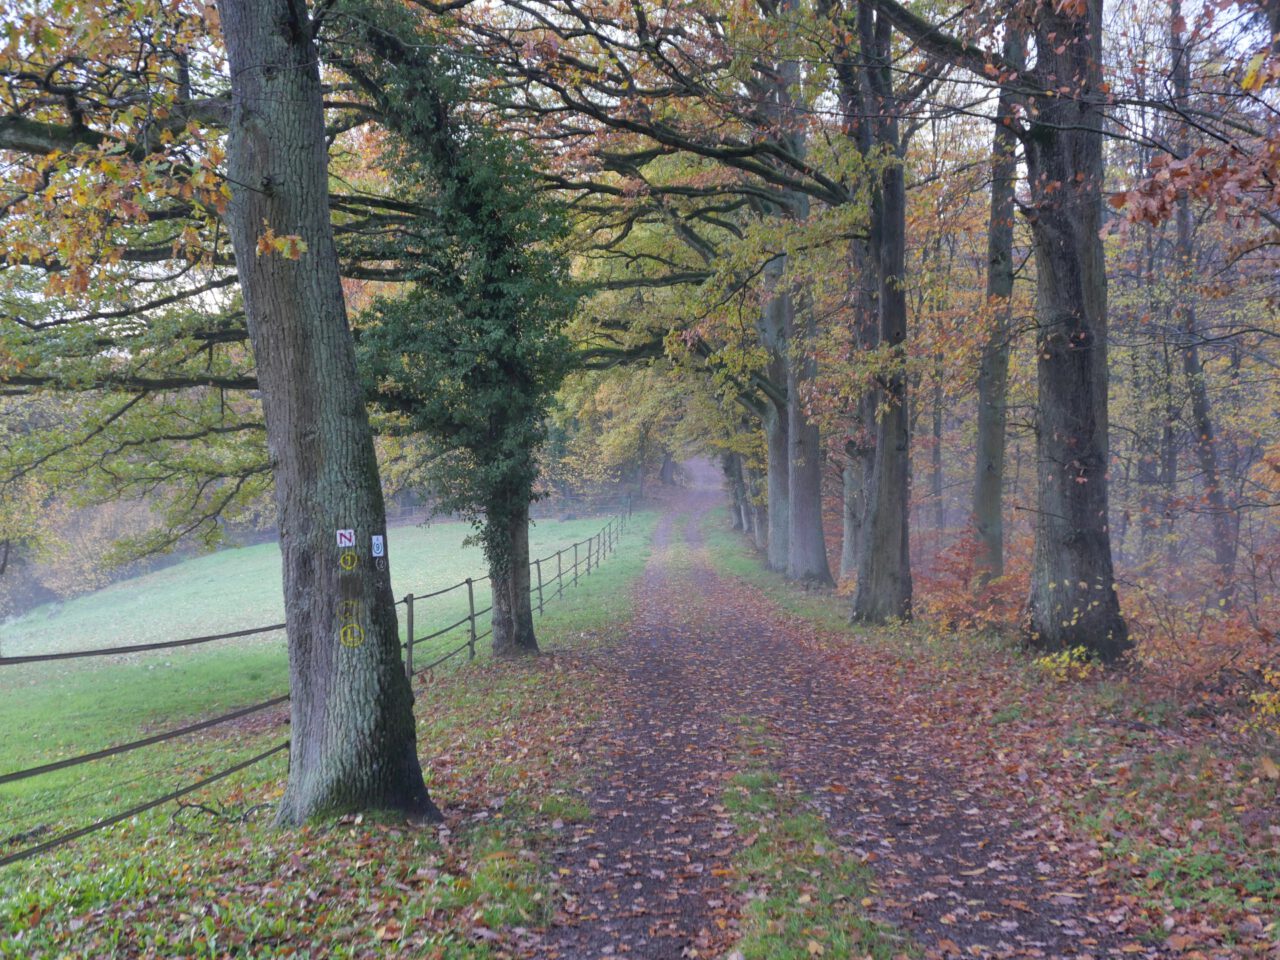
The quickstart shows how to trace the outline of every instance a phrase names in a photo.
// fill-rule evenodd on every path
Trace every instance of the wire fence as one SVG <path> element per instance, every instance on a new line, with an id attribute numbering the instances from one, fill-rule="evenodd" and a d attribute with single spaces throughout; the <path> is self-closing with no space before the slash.
<path id="1" fill-rule="evenodd" d="M 477 608 L 476 589 L 491 577 L 469 578 L 445 588 L 418 595 L 410 593 L 395 604 L 405 607 L 405 641 L 401 644 L 406 675 L 410 679 L 432 672 L 465 652 L 469 661 L 475 659 L 479 642 L 493 635 L 492 605 Z M 632 513 L 629 497 L 619 511 L 595 534 L 530 563 L 530 603 L 534 613 L 541 615 L 548 603 L 563 597 L 566 587 L 575 586 L 615 552 Z M 287 703 L 291 697 L 286 693 L 215 717 L 79 755 L 0 774 L 0 787 L 180 739 Z M 261 753 L 177 789 L 86 825 L 0 855 L 0 868 L 37 856 L 177 799 L 285 751 L 290 744 L 286 740 Z M 171 641 L 13 657 L 0 657 L 0 668 L 13 665 L 127 654 L 185 647 L 276 632 L 284 628 L 284 623 Z M 424 605 L 459 590 L 466 590 L 467 615 L 421 636 L 415 636 L 415 615 L 426 621 Z M 463 633 L 465 640 L 424 664 L 415 664 L 414 648 L 457 632 Z M 41 827 L 0 839 L 0 850 L 44 834 L 45 827 Z M 550 565 L 555 564 L 555 576 L 549 576 Z"/>

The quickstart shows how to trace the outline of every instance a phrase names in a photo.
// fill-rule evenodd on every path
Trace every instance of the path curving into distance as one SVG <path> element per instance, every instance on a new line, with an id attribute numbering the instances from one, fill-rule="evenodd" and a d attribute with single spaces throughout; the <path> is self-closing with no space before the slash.
<path id="1" fill-rule="evenodd" d="M 732 949 L 733 919 L 741 906 L 726 867 L 741 841 L 719 803 L 727 782 L 740 770 L 742 717 L 756 718 L 779 747 L 776 772 L 805 794 L 838 842 L 874 865 L 881 892 L 872 912 L 913 938 L 929 957 L 1133 957 L 1133 944 L 1111 925 L 1112 905 L 1037 832 L 1018 825 L 1036 816 L 998 788 L 965 782 L 936 758 L 945 746 L 914 726 L 871 678 L 834 670 L 795 637 L 795 626 L 756 590 L 715 574 L 702 549 L 700 522 L 723 498 L 705 486 L 687 492 L 660 524 L 647 570 L 637 588 L 636 616 L 606 655 L 611 687 L 602 721 L 592 733 L 591 820 L 570 829 L 553 863 L 563 886 L 557 919 L 520 955 L 555 960 L 616 956 L 660 960 L 720 956 Z"/>

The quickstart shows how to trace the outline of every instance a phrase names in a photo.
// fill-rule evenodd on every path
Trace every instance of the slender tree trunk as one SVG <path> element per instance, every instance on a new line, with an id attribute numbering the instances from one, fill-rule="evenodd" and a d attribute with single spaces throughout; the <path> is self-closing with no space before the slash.
<path id="1" fill-rule="evenodd" d="M 972 512 L 976 544 L 975 569 L 980 586 L 1004 574 L 1003 496 L 1006 446 L 1011 297 L 1014 285 L 1013 247 L 1016 182 L 1017 178 L 1016 139 L 1011 126 L 1014 118 L 1014 96 L 1003 89 L 998 102 L 994 137 L 988 239 L 987 301 L 993 314 L 993 326 L 982 352 L 977 382 L 977 416 L 976 465 Z M 1006 24 L 1005 59 L 1020 67 L 1025 58 L 1025 36 L 1011 23 Z"/>
<path id="2" fill-rule="evenodd" d="M 495 657 L 511 657 L 537 654 L 539 650 L 533 624 L 528 530 L 529 522 L 528 497 L 517 498 L 524 506 L 500 524 L 499 532 L 503 538 L 501 555 L 490 563 L 492 603 L 493 650 Z"/>
<path id="3" fill-rule="evenodd" d="M 944 412 L 945 399 L 943 385 L 942 359 L 939 355 L 936 359 L 936 372 L 933 385 L 932 434 L 933 445 L 931 451 L 931 494 L 934 510 L 934 527 L 939 551 L 942 546 L 942 537 L 945 527 L 946 516 L 945 493 L 945 482 L 943 460 Z"/>
<path id="4" fill-rule="evenodd" d="M 846 460 L 842 476 L 843 496 L 843 530 L 840 574 L 842 581 L 856 577 L 861 554 L 863 533 L 867 520 L 867 497 L 874 471 L 878 392 L 872 388 L 861 391 L 856 404 L 849 437 L 845 444 Z M 857 351 L 870 351 L 879 343 L 879 282 L 877 269 L 863 240 L 854 240 L 850 245 L 852 289 L 851 294 L 855 318 L 853 329 L 853 348 Z M 860 109 L 851 104 L 848 109 Z"/>
<path id="5" fill-rule="evenodd" d="M 1082 646 L 1105 660 L 1116 660 L 1131 644 L 1115 590 L 1108 517 L 1107 289 L 1101 229 L 1103 162 L 1103 124 L 1101 79 L 1102 0 L 1087 0 L 1085 13 L 1075 14 L 1072 7 L 1040 7 L 1036 24 L 1037 72 L 1052 91 L 1060 84 L 1077 85 L 1077 96 L 1034 96 L 1030 128 L 1025 138 L 1038 280 L 1037 381 L 1037 499 L 1036 532 L 1027 631 L 1030 644 L 1049 651 Z"/>
<path id="6" fill-rule="evenodd" d="M 1176 237 L 1175 241 L 1178 293 L 1176 299 L 1181 328 L 1185 341 L 1182 353 L 1183 370 L 1191 400 L 1195 455 L 1203 481 L 1206 501 L 1209 509 L 1215 562 L 1219 581 L 1218 598 L 1224 608 L 1234 600 L 1239 531 L 1237 515 L 1230 509 L 1221 480 L 1215 424 L 1199 351 L 1200 334 L 1191 290 L 1196 266 L 1191 198 L 1184 193 L 1177 201 L 1175 215 Z M 1181 107 L 1189 107 L 1189 55 L 1181 29 L 1181 1 L 1173 0 L 1171 7 L 1173 71 L 1175 94 Z M 1184 157 L 1191 151 L 1186 127 L 1179 127 L 1179 151 Z M 1269 10 L 1274 23 L 1280 3 Z"/>
<path id="7" fill-rule="evenodd" d="M 744 464 L 743 471 L 745 484 L 749 500 L 749 507 L 751 514 L 751 529 L 755 546 L 763 553 L 767 551 L 768 541 L 768 513 L 764 495 L 764 480 L 757 471 L 749 469 Z"/>
<path id="8" fill-rule="evenodd" d="M 865 470 L 863 458 L 855 453 L 847 451 L 842 471 L 842 544 L 840 566 L 840 580 L 847 580 L 856 575 L 865 510 Z"/>
<path id="9" fill-rule="evenodd" d="M 318 815 L 378 807 L 439 820 L 425 786 L 417 754 L 411 691 L 401 663 L 397 624 L 386 556 L 375 561 L 372 537 L 385 537 L 385 515 L 376 459 L 348 327 L 328 206 L 328 162 L 317 52 L 305 3 L 296 0 L 222 0 L 220 8 L 232 80 L 233 117 L 229 133 L 228 166 L 232 194 L 227 216 L 256 363 L 274 473 L 280 529 L 291 688 L 291 749 L 288 781 L 278 814 L 281 824 L 297 824 Z M 282 236 L 297 235 L 307 247 L 297 260 L 256 249 L 265 226 Z"/>
<path id="10" fill-rule="evenodd" d="M 798 322 L 796 296 L 784 292 L 781 302 L 789 350 L 787 393 L 789 492 L 789 536 L 786 571 L 790 579 L 811 584 L 834 586 L 827 555 L 822 513 L 822 449 L 819 428 L 807 418 L 803 403 L 804 386 L 816 375 L 816 363 L 805 348 L 812 335 L 810 310 L 802 309 L 801 313 L 806 319 Z M 803 337 L 800 328 L 805 326 Z"/>
<path id="11" fill-rule="evenodd" d="M 730 512 L 731 528 L 735 530 L 749 531 L 749 524 L 745 508 L 746 499 L 742 481 L 738 455 L 731 453 L 726 453 L 721 455 L 721 465 L 730 497 Z"/>
<path id="12" fill-rule="evenodd" d="M 662 464 L 660 470 L 660 483 L 664 485 L 670 486 L 675 484 L 675 472 L 676 464 L 670 452 L 664 451 Z"/>
<path id="13" fill-rule="evenodd" d="M 767 563 L 770 569 L 780 572 L 786 572 L 790 535 L 789 448 L 786 409 L 768 401 L 764 422 L 767 444 Z"/>
<path id="14" fill-rule="evenodd" d="M 767 565 L 775 571 L 786 573 L 790 538 L 790 446 L 787 401 L 766 397 L 763 423 L 766 436 L 768 529 Z M 773 383 L 784 389 L 789 379 L 789 367 L 786 323 L 779 295 L 785 269 L 785 258 L 777 257 L 764 268 L 764 282 L 767 300 L 760 319 L 759 331 L 761 342 L 769 354 L 768 375 Z"/>
<path id="15" fill-rule="evenodd" d="M 909 544 L 909 436 L 906 375 L 897 364 L 903 359 L 907 320 L 905 277 L 905 183 L 890 66 L 892 28 L 887 18 L 875 15 L 868 4 L 859 4 L 859 29 L 866 66 L 863 80 L 864 115 L 872 118 L 873 142 L 886 153 L 872 202 L 869 248 L 878 271 L 879 341 L 892 347 L 896 367 L 882 377 L 883 390 L 877 414 L 874 466 L 867 497 L 868 502 L 852 619 L 873 624 L 911 615 L 912 587 Z"/>

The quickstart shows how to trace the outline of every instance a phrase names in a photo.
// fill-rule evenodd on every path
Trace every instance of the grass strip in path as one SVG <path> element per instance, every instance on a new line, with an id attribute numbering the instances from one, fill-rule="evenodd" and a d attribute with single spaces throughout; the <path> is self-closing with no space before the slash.
<path id="1" fill-rule="evenodd" d="M 817 957 L 901 960 L 919 955 L 908 939 L 868 913 L 878 892 L 873 871 L 831 837 L 826 824 L 807 804 L 806 799 L 781 782 L 769 763 L 779 749 L 763 732 L 761 723 L 744 718 L 745 769 L 728 784 L 723 800 L 743 841 L 732 863 L 744 901 L 740 923 L 740 939 L 729 960 L 812 960 Z"/>
<path id="2" fill-rule="evenodd" d="M 1124 956 L 1156 951 L 1197 960 L 1280 956 L 1280 786 L 1263 759 L 1280 750 L 1274 740 L 1241 729 L 1243 718 L 1206 711 L 1195 699 L 1148 683 L 1142 673 L 1066 676 L 1040 667 L 1007 636 L 954 630 L 926 621 L 868 630 L 848 626 L 848 598 L 803 592 L 765 569 L 749 543 L 730 529 L 723 511 L 706 516 L 703 526 L 712 563 L 721 573 L 751 585 L 794 620 L 813 654 L 826 662 L 833 677 L 882 676 L 881 686 L 902 704 L 904 722 L 947 744 L 946 762 L 968 782 L 998 791 L 1027 811 L 1017 829 L 1049 845 L 1083 877 L 1112 894 L 1106 921 L 1129 938 L 1119 946 Z"/>

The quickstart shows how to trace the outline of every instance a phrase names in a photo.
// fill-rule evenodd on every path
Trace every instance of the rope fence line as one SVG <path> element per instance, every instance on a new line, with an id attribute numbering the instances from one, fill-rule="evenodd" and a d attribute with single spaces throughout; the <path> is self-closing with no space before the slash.
<path id="1" fill-rule="evenodd" d="M 411 593 L 395 604 L 406 606 L 405 670 L 409 679 L 433 670 L 467 650 L 471 661 L 475 659 L 477 643 L 493 635 L 492 621 L 484 632 L 478 632 L 478 619 L 492 612 L 492 604 L 477 611 L 474 587 L 490 579 L 486 574 L 416 597 Z M 612 518 L 598 533 L 546 557 L 530 561 L 530 571 L 536 571 L 537 582 L 530 586 L 530 597 L 537 596 L 536 613 L 544 613 L 544 588 L 557 587 L 556 598 L 562 597 L 565 580 L 572 575 L 572 585 L 579 583 L 580 548 L 587 547 L 585 576 L 590 574 L 593 554 L 597 569 L 602 558 L 615 552 L 631 511 L 629 501 L 624 511 Z M 0 785 L 21 781 L 137 750 L 206 730 L 290 701 L 286 694 L 209 719 L 88 753 L 0 775 Z M 25 848 L 0 857 L 0 867 L 34 857 L 177 799 L 242 770 L 289 748 L 288 740 L 260 754 L 158 798 Z M 280 624 L 176 641 L 52 654 L 0 658 L 0 666 L 181 647 L 278 631 L 285 626 Z M 453 624 L 421 637 L 414 637 L 415 605 L 465 587 L 468 593 L 468 615 Z M 413 663 L 414 647 L 465 626 L 469 628 L 466 642 L 415 670 Z M 543 584 L 541 564 L 557 562 L 557 577 Z M 565 566 L 563 560 L 572 551 L 573 565 Z"/>
<path id="2" fill-rule="evenodd" d="M 285 622 L 208 635 L 167 641 L 39 654 L 8 656 L 0 655 L 0 667 L 32 663 L 118 655 L 185 647 L 285 630 Z M 396 602 L 395 606 L 402 606 L 414 599 L 425 600 L 446 594 L 465 586 L 468 581 L 463 581 L 416 597 L 412 594 Z M 632 502 L 627 497 L 619 516 L 630 516 Z M 488 575 L 469 579 L 475 585 L 490 579 Z M 530 566 L 556 557 L 553 553 L 550 557 L 530 562 Z M 580 546 L 596 538 L 592 537 L 578 542 L 574 547 Z M 572 548 L 566 546 L 560 553 Z"/>
<path id="3" fill-rule="evenodd" d="M 0 857 L 0 867 L 25 860 L 69 843 L 97 831 L 116 824 L 193 792 L 249 767 L 287 749 L 291 745 L 288 740 L 264 752 L 155 799 L 140 804 L 84 827 L 64 833 L 34 846 Z"/>
<path id="4" fill-rule="evenodd" d="M 77 766 L 82 764 L 123 754 L 134 750 L 175 739 L 237 719 L 286 702 L 291 698 L 286 694 L 257 704 L 235 710 L 221 716 L 97 751 L 6 774 L 0 775 L 1 785 Z"/>
<path id="5" fill-rule="evenodd" d="M 405 651 L 405 672 L 410 679 L 438 667 L 467 650 L 469 661 L 476 657 L 476 643 L 492 635 L 492 625 L 483 633 L 477 633 L 479 618 L 492 613 L 492 605 L 476 609 L 474 587 L 490 578 L 469 578 L 444 590 L 423 596 L 407 595 L 398 603 L 406 607 L 407 639 L 402 646 Z M 538 615 L 544 612 L 547 591 L 555 587 L 557 599 L 562 596 L 565 579 L 571 575 L 575 585 L 582 576 L 591 574 L 593 560 L 597 567 L 601 559 L 615 551 L 630 512 L 629 502 L 627 508 L 614 517 L 596 534 L 562 548 L 554 553 L 530 561 L 531 582 L 529 596 L 538 600 L 533 606 Z M 468 614 L 452 624 L 421 637 L 414 637 L 415 610 L 417 602 L 466 586 L 468 595 Z M 414 647 L 459 629 L 465 625 L 469 626 L 467 640 L 426 665 L 414 666 Z M 554 578 L 544 581 L 541 566 L 556 561 L 557 573 Z M 573 563 L 566 566 L 565 560 L 572 553 Z M 585 559 L 579 556 L 583 546 L 587 549 Z M 585 572 L 579 572 L 585 563 Z"/>
<path id="6" fill-rule="evenodd" d="M 0 667 L 21 664 L 126 654 L 191 646 L 217 641 L 239 638 L 283 630 L 287 625 L 280 623 L 272 625 L 179 640 L 43 654 L 12 656 L 0 656 Z"/>

